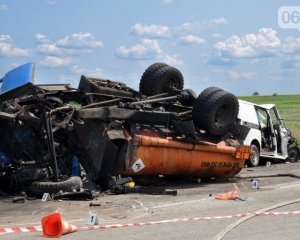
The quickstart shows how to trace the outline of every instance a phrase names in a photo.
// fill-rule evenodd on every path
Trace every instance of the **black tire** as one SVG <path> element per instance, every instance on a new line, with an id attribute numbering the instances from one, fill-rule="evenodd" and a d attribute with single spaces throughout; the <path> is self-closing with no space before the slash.
<path id="1" fill-rule="evenodd" d="M 167 66 L 165 66 L 156 71 L 154 75 L 152 77 L 148 85 L 148 89 L 147 92 L 149 96 L 158 94 L 163 93 L 169 92 L 169 89 L 174 87 L 175 88 L 181 90 L 183 89 L 184 81 L 183 76 L 179 70 L 173 67 Z"/>
<path id="2" fill-rule="evenodd" d="M 73 176 L 64 181 L 56 182 L 49 182 L 37 181 L 32 183 L 31 189 L 31 193 L 38 196 L 42 196 L 44 193 L 55 194 L 59 192 L 61 190 L 64 192 L 73 192 L 73 189 L 78 190 L 83 186 L 81 178 Z"/>
<path id="3" fill-rule="evenodd" d="M 228 92 L 224 91 L 218 91 L 213 94 L 207 101 L 203 109 L 201 116 L 201 129 L 207 131 L 211 134 L 215 136 L 220 136 L 228 132 L 233 125 L 236 120 L 238 114 L 239 108 L 239 104 L 237 98 L 232 94 Z"/>
<path id="4" fill-rule="evenodd" d="M 298 160 L 299 153 L 298 150 L 297 144 L 290 144 L 292 145 L 288 146 L 288 156 L 287 161 L 291 162 L 292 163 L 297 162 Z"/>
<path id="5" fill-rule="evenodd" d="M 207 88 L 200 93 L 195 102 L 193 109 L 193 114 L 192 112 L 193 120 L 194 124 L 200 128 L 201 130 L 202 126 L 202 111 L 205 105 L 208 100 L 213 94 L 217 92 L 221 91 L 223 90 L 217 87 L 210 87 L 208 88 Z"/>
<path id="6" fill-rule="evenodd" d="M 186 91 L 188 94 L 189 95 L 188 98 L 182 98 L 180 101 L 181 104 L 185 106 L 194 106 L 195 102 L 197 98 L 197 94 L 191 89 L 186 89 L 182 91 Z"/>
<path id="7" fill-rule="evenodd" d="M 250 146 L 252 151 L 254 151 L 254 155 L 249 157 L 248 161 L 247 159 L 246 162 L 247 166 L 252 167 L 257 167 L 259 165 L 260 153 L 258 148 L 255 144 L 251 144 Z"/>
<path id="8" fill-rule="evenodd" d="M 164 63 L 159 62 L 151 65 L 146 69 L 142 76 L 140 80 L 139 89 L 139 91 L 143 94 L 148 95 L 147 91 L 149 83 L 151 79 L 151 78 L 156 71 L 163 67 L 168 66 L 168 65 Z"/>

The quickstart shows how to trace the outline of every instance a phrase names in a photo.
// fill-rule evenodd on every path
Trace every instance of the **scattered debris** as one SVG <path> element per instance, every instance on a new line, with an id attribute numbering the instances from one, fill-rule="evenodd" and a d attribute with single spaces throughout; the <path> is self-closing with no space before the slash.
<path id="1" fill-rule="evenodd" d="M 89 205 L 90 207 L 95 206 L 101 206 L 101 204 L 99 203 L 95 203 L 91 202 Z"/>
<path id="2" fill-rule="evenodd" d="M 122 219 L 126 218 L 128 216 L 125 214 L 121 214 L 123 215 L 114 215 L 112 216 L 113 218 Z"/>
<path id="3" fill-rule="evenodd" d="M 224 194 L 220 194 L 215 197 L 215 199 L 222 200 L 234 200 L 238 197 L 239 191 L 238 185 L 237 187 L 235 184 L 234 189 L 234 190 L 230 192 Z"/>
<path id="4" fill-rule="evenodd" d="M 89 190 L 83 190 L 85 191 L 75 192 L 60 192 L 56 194 L 52 195 L 52 199 L 55 200 L 61 199 L 62 200 L 82 200 L 89 201 L 93 199 L 93 196 L 91 191 Z"/>
<path id="5" fill-rule="evenodd" d="M 14 198 L 13 198 L 12 202 L 15 203 L 24 203 L 25 201 L 25 197 L 16 197 Z"/>

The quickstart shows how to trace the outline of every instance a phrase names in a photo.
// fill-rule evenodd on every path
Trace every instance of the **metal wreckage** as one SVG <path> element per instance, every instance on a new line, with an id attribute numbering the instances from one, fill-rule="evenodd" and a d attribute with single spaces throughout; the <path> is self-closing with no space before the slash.
<path id="1" fill-rule="evenodd" d="M 128 87 L 124 83 L 82 75 L 77 90 L 68 84 L 33 85 L 34 63 L 31 63 L 31 74 L 29 80 L 24 79 L 24 75 L 15 75 L 8 73 L 2 80 L 2 87 L 10 81 L 9 76 L 13 76 L 13 85 L 0 95 L 0 190 L 11 193 L 23 190 L 39 196 L 46 192 L 55 193 L 61 190 L 68 192 L 82 187 L 81 170 L 89 175 L 96 185 L 100 186 L 103 191 L 111 188 L 114 176 L 130 177 L 134 179 L 139 176 L 185 176 L 202 178 L 207 177 L 218 177 L 229 178 L 235 176 L 243 167 L 245 159 L 250 158 L 250 147 L 240 144 L 248 133 L 249 129 L 236 123 L 239 106 L 238 101 L 234 95 L 216 87 L 209 87 L 197 96 L 192 89 L 183 89 L 184 80 L 180 70 L 163 63 L 154 63 L 146 69 L 141 78 L 138 92 Z"/>

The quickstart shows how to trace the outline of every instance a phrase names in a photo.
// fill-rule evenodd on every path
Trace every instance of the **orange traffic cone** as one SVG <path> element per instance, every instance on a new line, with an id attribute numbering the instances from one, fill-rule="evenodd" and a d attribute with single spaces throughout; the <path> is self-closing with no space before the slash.
<path id="1" fill-rule="evenodd" d="M 215 197 L 216 199 L 223 200 L 233 200 L 237 198 L 239 193 L 239 189 L 235 184 L 235 186 L 234 190 L 225 194 L 220 194 Z"/>
<path id="2" fill-rule="evenodd" d="M 61 215 L 59 213 L 55 213 L 53 214 L 52 214 L 42 218 L 42 225 L 43 233 L 43 237 L 56 238 L 58 238 L 64 234 L 72 233 L 73 232 L 78 231 L 78 228 L 66 222 L 62 221 Z"/>

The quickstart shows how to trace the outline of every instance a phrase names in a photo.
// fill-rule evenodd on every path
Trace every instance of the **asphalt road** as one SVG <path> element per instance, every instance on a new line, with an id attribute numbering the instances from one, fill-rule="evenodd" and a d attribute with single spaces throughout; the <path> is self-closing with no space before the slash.
<path id="1" fill-rule="evenodd" d="M 271 167 L 261 166 L 257 168 L 245 168 L 233 179 L 216 179 L 209 181 L 197 183 L 190 183 L 183 181 L 170 182 L 163 186 L 169 189 L 177 189 L 178 196 L 133 194 L 111 195 L 103 194 L 95 201 L 102 204 L 97 207 L 90 207 L 88 201 L 64 201 L 60 202 L 48 201 L 44 202 L 39 199 L 34 201 L 25 201 L 25 203 L 11 203 L 12 197 L 0 197 L 0 229 L 20 227 L 39 226 L 43 217 L 56 212 L 60 212 L 63 220 L 79 228 L 77 232 L 63 235 L 61 239 L 144 239 L 173 239 L 231 239 L 299 239 L 300 230 L 299 225 L 300 214 L 294 211 L 300 211 L 300 182 L 298 176 L 300 177 L 300 163 L 294 164 L 272 164 Z M 32 233 L 10 233 L 1 235 L 0 239 L 42 239 L 42 231 Z M 216 195 L 233 190 L 235 184 L 240 188 L 239 199 L 223 201 L 215 199 Z M 91 214 L 97 214 L 98 223 L 106 229 L 86 230 Z M 251 213 L 258 211 L 282 213 L 284 211 L 293 211 L 289 214 L 267 215 L 257 215 L 251 214 L 245 217 L 235 217 L 236 214 Z M 258 189 L 252 188 L 253 180 L 258 181 Z M 127 223 L 136 223 L 135 226 L 121 227 Z M 215 216 L 228 216 L 217 220 Z M 141 226 L 145 222 L 152 222 L 152 224 Z M 109 225 L 121 224 L 113 228 Z M 182 218 L 189 218 L 189 220 L 181 221 Z M 200 217 L 209 217 L 205 219 L 196 219 Z M 172 220 L 165 224 L 163 220 Z"/>

